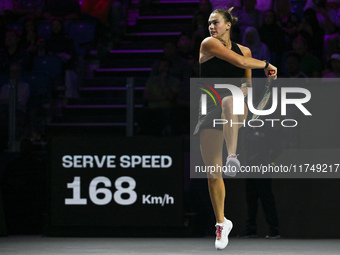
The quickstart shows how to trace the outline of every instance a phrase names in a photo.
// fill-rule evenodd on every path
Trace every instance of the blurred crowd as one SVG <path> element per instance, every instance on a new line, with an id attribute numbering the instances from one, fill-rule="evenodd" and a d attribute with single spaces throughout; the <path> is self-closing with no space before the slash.
<path id="1" fill-rule="evenodd" d="M 83 66 L 84 58 L 90 51 L 107 44 L 112 45 L 119 42 L 124 26 L 123 19 L 127 1 L 105 0 L 85 0 L 81 1 L 71 0 L 0 0 L 0 7 L 0 114 L 1 118 L 0 129 L 0 150 L 7 147 L 8 119 L 8 113 L 11 91 L 17 95 L 17 140 L 27 137 L 36 141 L 40 141 L 45 133 L 46 124 L 59 115 L 61 107 L 66 104 L 78 100 L 78 91 L 79 81 L 84 74 Z"/>
<path id="2" fill-rule="evenodd" d="M 139 134 L 187 134 L 189 130 L 189 121 L 190 78 L 199 76 L 198 53 L 201 41 L 209 35 L 208 20 L 211 11 L 217 8 L 227 8 L 234 7 L 233 13 L 238 19 L 238 23 L 232 28 L 231 35 L 232 40 L 251 49 L 253 57 L 267 60 L 279 68 L 278 77 L 321 78 L 340 77 L 340 0 L 298 0 L 294 1 L 284 0 L 265 1 L 261 0 L 200 0 L 198 7 L 194 12 L 191 29 L 185 29 L 176 40 L 165 41 L 163 45 L 163 56 L 153 64 L 150 76 L 145 85 L 144 101 L 145 109 L 137 118 L 140 125 Z M 124 0 L 10 0 L 0 0 L 0 92 L 0 141 L 1 147 L 6 146 L 8 129 L 7 120 L 10 94 L 13 90 L 17 96 L 18 128 L 22 137 L 29 137 L 33 140 L 39 140 L 45 132 L 46 124 L 60 113 L 60 107 L 78 100 L 78 89 L 80 81 L 84 76 L 84 57 L 93 49 L 119 49 L 120 41 L 129 19 L 128 10 L 132 1 Z M 139 8 L 146 9 L 152 5 L 152 1 L 140 1 Z M 264 77 L 263 70 L 253 70 L 253 77 Z"/>
<path id="3" fill-rule="evenodd" d="M 168 41 L 164 43 L 164 51 L 162 59 L 155 63 L 146 86 L 145 95 L 147 110 L 142 119 L 145 123 L 144 132 L 152 134 L 188 133 L 189 127 L 182 124 L 189 119 L 189 77 L 199 77 L 198 51 L 202 40 L 210 35 L 207 21 L 212 10 L 220 8 L 227 9 L 233 7 L 232 12 L 238 19 L 238 23 L 231 28 L 231 39 L 235 42 L 250 48 L 253 57 L 262 60 L 267 60 L 278 68 L 278 78 L 340 78 L 340 0 L 311 0 L 303 1 L 277 0 L 273 1 L 255 0 L 199 0 L 199 9 L 194 13 L 191 30 L 184 30 L 176 41 Z M 263 70 L 252 70 L 252 77 L 265 77 Z M 162 127 L 156 128 L 156 124 Z"/>

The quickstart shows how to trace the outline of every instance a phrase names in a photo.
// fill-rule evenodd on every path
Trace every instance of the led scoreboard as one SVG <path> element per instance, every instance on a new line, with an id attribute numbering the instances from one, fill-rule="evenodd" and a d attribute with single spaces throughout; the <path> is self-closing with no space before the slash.
<path id="1" fill-rule="evenodd" d="M 51 142 L 50 179 L 50 225 L 59 227 L 68 226 L 96 227 L 123 226 L 181 226 L 183 221 L 183 147 L 181 138 L 147 137 L 135 137 L 131 138 L 119 137 L 67 137 L 52 137 Z"/>

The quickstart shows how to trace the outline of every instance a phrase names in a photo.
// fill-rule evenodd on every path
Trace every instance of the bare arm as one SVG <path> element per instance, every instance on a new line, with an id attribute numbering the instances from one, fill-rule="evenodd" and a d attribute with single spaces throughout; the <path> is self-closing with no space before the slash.
<path id="1" fill-rule="evenodd" d="M 252 75 L 251 69 L 246 69 L 245 71 L 244 82 L 247 83 L 247 87 L 251 87 L 252 85 L 251 81 Z M 250 49 L 241 45 L 237 45 L 240 47 L 242 53 L 245 57 L 252 58 L 252 54 Z"/>
<path id="2" fill-rule="evenodd" d="M 251 87 L 252 87 L 252 80 L 251 82 L 252 74 L 251 69 L 246 69 L 245 71 L 245 75 L 243 79 L 242 80 L 242 85 L 241 89 L 245 98 L 247 95 L 248 89 L 246 88 Z M 243 55 L 243 56 L 252 58 L 251 50 L 249 48 L 239 45 L 238 45 L 240 48 Z"/>
<path id="3" fill-rule="evenodd" d="M 247 69 L 260 69 L 264 68 L 266 64 L 264 61 L 255 59 L 246 55 L 244 56 L 240 55 L 229 49 L 223 46 L 217 39 L 212 37 L 208 37 L 202 41 L 200 52 L 202 57 L 209 57 L 213 56 L 219 58 L 228 62 L 240 68 Z M 269 64 L 265 71 L 267 77 L 271 77 L 276 79 L 277 72 L 277 68 L 273 65 Z M 270 76 L 269 71 L 275 71 L 275 73 Z M 245 48 L 247 47 L 242 47 Z"/>

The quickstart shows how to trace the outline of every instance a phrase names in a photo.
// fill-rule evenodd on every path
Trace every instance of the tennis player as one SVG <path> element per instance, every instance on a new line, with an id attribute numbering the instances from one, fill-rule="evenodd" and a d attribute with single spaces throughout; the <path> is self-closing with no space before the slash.
<path id="1" fill-rule="evenodd" d="M 208 21 L 210 36 L 204 39 L 201 44 L 199 57 L 200 67 L 200 76 L 217 78 L 221 77 L 232 78 L 243 78 L 248 79 L 247 86 L 251 86 L 251 69 L 264 69 L 266 77 L 276 79 L 277 77 L 277 68 L 267 61 L 259 60 L 252 58 L 250 49 L 241 45 L 235 43 L 230 40 L 230 31 L 232 26 L 237 22 L 237 18 L 231 14 L 232 7 L 229 10 L 219 9 L 213 11 L 210 16 Z M 247 106 L 244 102 L 245 115 L 233 115 L 233 96 L 227 91 L 221 96 L 222 102 L 222 107 L 207 104 L 207 115 L 200 114 L 198 123 L 194 132 L 200 134 L 200 147 L 203 160 L 206 166 L 223 166 L 222 158 L 223 144 L 225 140 L 228 153 L 226 161 L 227 170 L 232 166 L 237 170 L 241 167 L 236 155 L 238 135 L 238 130 L 242 125 L 222 125 L 212 126 L 212 119 L 221 119 L 232 120 L 233 123 L 242 122 L 247 118 L 248 110 Z M 222 176 L 222 171 L 218 173 L 208 173 L 208 183 L 210 196 L 216 219 L 216 237 L 215 246 L 217 250 L 224 249 L 228 243 L 228 236 L 232 228 L 232 222 L 224 217 L 225 186 Z M 245 98 L 247 94 L 247 88 L 240 85 Z M 235 176 L 236 171 L 226 172 L 228 176 Z"/>

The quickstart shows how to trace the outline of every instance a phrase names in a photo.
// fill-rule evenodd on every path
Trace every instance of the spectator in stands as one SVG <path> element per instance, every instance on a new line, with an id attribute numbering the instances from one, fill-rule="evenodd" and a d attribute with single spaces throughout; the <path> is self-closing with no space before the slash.
<path id="1" fill-rule="evenodd" d="M 251 49 L 253 57 L 259 59 L 270 59 L 270 52 L 268 46 L 262 42 L 261 41 L 258 31 L 255 27 L 247 27 L 244 33 L 242 43 L 243 44 Z"/>
<path id="2" fill-rule="evenodd" d="M 49 0 L 46 7 L 45 11 L 43 15 L 44 18 L 49 21 L 52 21 L 56 19 L 71 20 L 75 20 L 80 18 L 81 11 L 80 7 L 79 2 L 78 0 L 62 0 L 64 1 L 56 0 Z"/>
<path id="3" fill-rule="evenodd" d="M 259 34 L 256 28 L 254 27 L 247 27 L 244 32 L 242 43 L 242 44 L 250 49 L 252 53 L 252 57 L 256 58 L 257 59 L 264 59 L 268 61 L 271 61 L 270 57 L 271 57 L 270 51 L 267 45 L 261 42 Z M 252 76 L 255 77 L 264 77 L 265 75 L 263 71 L 261 70 L 254 70 L 256 69 L 252 70 Z"/>
<path id="4" fill-rule="evenodd" d="M 194 52 L 198 52 L 199 50 L 200 44 L 201 42 L 204 38 L 209 36 L 208 25 L 206 21 L 209 17 L 210 14 L 212 10 L 212 6 L 209 0 L 200 0 L 199 4 L 199 8 L 197 12 L 195 12 L 192 22 L 192 31 L 193 46 Z"/>
<path id="5" fill-rule="evenodd" d="M 293 51 L 288 51 L 290 52 L 286 53 L 286 72 L 283 76 L 283 77 L 292 78 L 307 78 L 307 75 L 302 72 L 301 69 L 301 56 L 297 53 Z"/>
<path id="6" fill-rule="evenodd" d="M 124 7 L 120 0 L 83 0 L 81 8 L 82 13 L 86 13 L 92 17 L 96 23 L 96 29 L 99 35 L 97 35 L 104 38 L 110 36 L 111 36 L 114 43 L 119 43 L 120 38 L 122 31 L 121 24 L 121 20 L 124 14 Z M 109 27 L 110 31 L 107 30 Z"/>
<path id="7" fill-rule="evenodd" d="M 301 71 L 301 56 L 295 52 L 293 51 L 288 51 L 290 52 L 286 53 L 286 72 L 283 76 L 283 77 L 292 78 L 307 78 L 307 75 Z"/>
<path id="8" fill-rule="evenodd" d="M 208 26 L 207 22 L 206 22 L 208 18 L 204 12 L 199 11 L 197 12 L 196 12 L 193 18 L 192 25 L 192 36 L 194 48 L 194 52 L 199 52 L 199 48 L 201 43 L 203 39 L 209 36 L 210 36 L 209 33 Z"/>
<path id="9" fill-rule="evenodd" d="M 320 26 L 320 27 L 324 30 L 325 34 L 332 34 L 336 32 L 336 19 L 337 12 L 333 8 L 329 8 L 327 4 L 327 0 L 308 0 L 305 5 L 304 10 L 311 8 L 315 10 L 317 14 L 317 19 Z"/>
<path id="10" fill-rule="evenodd" d="M 327 35 L 325 36 L 324 45 L 324 59 L 329 59 L 333 54 L 340 53 L 340 30 L 339 28 L 338 33 L 331 35 Z"/>
<path id="11" fill-rule="evenodd" d="M 246 28 L 250 26 L 254 27 L 258 30 L 262 24 L 261 25 L 263 13 L 255 8 L 256 4 L 256 0 L 245 0 L 244 3 L 243 9 L 236 12 L 235 11 L 235 16 L 238 17 L 238 26 L 239 26 L 241 30 L 241 34 L 243 34 Z"/>
<path id="12" fill-rule="evenodd" d="M 316 15 L 316 13 L 314 9 L 306 9 L 304 12 L 304 20 L 300 23 L 299 28 L 299 34 L 303 36 L 306 40 L 312 53 L 321 60 L 323 56 L 324 42 L 324 32 L 319 25 Z"/>
<path id="13" fill-rule="evenodd" d="M 99 19 L 104 25 L 108 23 L 108 17 L 110 9 L 111 3 L 112 5 L 113 0 L 83 0 L 81 8 L 82 13 L 87 13 L 91 16 Z"/>
<path id="14" fill-rule="evenodd" d="M 281 27 L 277 25 L 276 15 L 274 11 L 270 10 L 268 10 L 264 12 L 263 19 L 263 24 L 260 28 L 259 31 L 260 37 L 262 42 L 266 44 L 271 52 L 271 63 L 272 63 L 276 66 L 278 66 L 281 62 L 281 56 L 285 49 L 285 39 L 284 32 L 281 28 Z"/>
<path id="15" fill-rule="evenodd" d="M 62 21 L 56 19 L 52 21 L 51 32 L 51 37 L 46 43 L 46 48 L 47 54 L 52 54 L 57 55 L 63 60 L 65 69 L 73 69 L 74 67 L 74 62 L 76 55 L 73 41 L 64 31 L 64 29 Z"/>
<path id="16" fill-rule="evenodd" d="M 206 17 L 208 17 L 212 11 L 212 5 L 210 1 L 208 0 L 200 0 L 199 3 L 199 9 L 198 11 L 203 13 Z"/>
<path id="17" fill-rule="evenodd" d="M 25 20 L 23 28 L 23 32 L 21 36 L 20 45 L 21 48 L 26 50 L 29 53 L 31 58 L 35 57 L 37 54 L 39 41 L 39 37 L 36 23 L 34 19 L 29 19 L 29 18 Z"/>
<path id="18" fill-rule="evenodd" d="M 177 49 L 178 55 L 188 62 L 191 65 L 193 63 L 194 59 L 194 54 L 192 46 L 192 41 L 191 36 L 187 33 L 182 33 L 179 38 L 177 42 Z"/>
<path id="19" fill-rule="evenodd" d="M 178 56 L 177 51 L 176 45 L 173 41 L 169 41 L 164 44 L 163 51 L 164 49 L 164 51 L 162 59 L 164 59 L 168 60 L 171 64 L 169 73 L 174 77 L 182 81 L 191 76 L 191 68 L 190 66 L 182 57 Z M 151 76 L 155 76 L 158 72 L 160 64 L 160 60 L 157 60 L 152 67 Z"/>
<path id="20" fill-rule="evenodd" d="M 321 77 L 322 66 L 320 61 L 315 56 L 311 55 L 308 51 L 308 45 L 306 41 L 302 36 L 299 36 L 294 39 L 292 47 L 295 52 L 300 55 L 301 59 L 301 69 L 308 77 L 312 77 L 316 78 L 317 77 Z"/>
<path id="21" fill-rule="evenodd" d="M 324 78 L 340 78 L 340 54 L 333 54 L 330 58 L 329 63 L 330 61 L 330 69 L 331 71 L 324 74 L 323 77 Z"/>
<path id="22" fill-rule="evenodd" d="M 9 71 L 10 65 L 13 63 L 20 63 L 24 71 L 29 70 L 30 68 L 30 61 L 29 54 L 24 50 L 19 48 L 19 42 L 20 38 L 18 33 L 14 30 L 10 30 L 6 32 L 5 37 L 5 48 L 1 50 L 0 51 L 0 60 L 1 58 L 0 67 L 0 72 L 8 73 Z"/>
<path id="23" fill-rule="evenodd" d="M 65 75 L 66 98 L 78 98 L 77 85 L 77 76 L 75 72 L 74 73 L 75 68 L 76 54 L 75 47 L 73 41 L 64 31 L 63 23 L 57 19 L 52 21 L 52 26 L 51 31 L 52 29 L 51 38 L 46 43 L 46 50 L 47 54 L 51 54 L 59 56 L 62 60 L 64 65 L 63 64 Z"/>
<path id="24" fill-rule="evenodd" d="M 263 13 L 268 10 L 270 9 L 271 11 L 273 8 L 273 1 L 263 0 L 257 0 L 256 9 L 260 10 Z"/>
<path id="25" fill-rule="evenodd" d="M 16 87 L 17 99 L 17 109 L 23 113 L 26 113 L 27 103 L 29 98 L 30 90 L 29 84 L 25 83 L 21 78 L 21 68 L 20 64 L 16 63 L 12 63 L 10 67 L 10 78 L 9 83 L 2 86 L 1 89 L 0 98 L 0 102 L 8 105 L 10 97 L 10 92 L 11 86 L 12 86 Z"/>
<path id="26" fill-rule="evenodd" d="M 328 3 L 330 8 L 334 10 L 336 13 L 336 18 L 335 22 L 336 28 L 339 32 L 340 26 L 340 1 L 336 0 L 329 0 Z"/>
<path id="27" fill-rule="evenodd" d="M 151 76 L 148 80 L 146 86 L 144 94 L 144 99 L 147 105 L 147 110 L 145 115 L 143 119 L 144 125 L 144 133 L 151 134 L 164 134 L 164 135 L 172 133 L 173 113 L 175 106 L 176 98 L 178 94 L 180 86 L 180 82 L 178 79 L 171 75 L 171 62 L 166 59 L 160 60 L 158 69 L 156 74 Z"/>
<path id="28" fill-rule="evenodd" d="M 275 0 L 274 10 L 277 16 L 278 22 L 281 28 L 285 31 L 286 35 L 286 45 L 290 45 L 293 40 L 298 34 L 298 27 L 300 23 L 300 19 L 299 18 L 296 14 L 292 12 L 291 4 L 289 0 Z"/>

